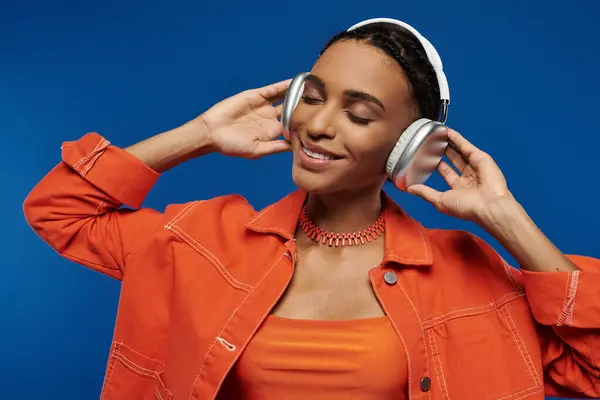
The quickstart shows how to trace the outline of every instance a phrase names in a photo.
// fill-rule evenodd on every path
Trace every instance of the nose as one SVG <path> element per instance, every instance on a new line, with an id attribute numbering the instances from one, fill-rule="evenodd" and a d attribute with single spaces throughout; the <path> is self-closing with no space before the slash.
<path id="1" fill-rule="evenodd" d="M 306 129 L 309 136 L 314 139 L 325 138 L 333 139 L 336 135 L 336 130 L 333 122 L 336 115 L 333 105 L 326 105 L 319 108 L 315 107 L 316 110 L 310 115 L 308 120 L 306 123 Z"/>

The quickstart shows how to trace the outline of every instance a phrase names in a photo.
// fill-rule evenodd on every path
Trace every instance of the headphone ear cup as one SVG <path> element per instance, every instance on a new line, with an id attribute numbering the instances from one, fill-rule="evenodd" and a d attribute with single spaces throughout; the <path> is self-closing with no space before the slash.
<path id="1" fill-rule="evenodd" d="M 392 180 L 394 173 L 400 170 L 402 166 L 398 165 L 400 161 L 405 153 L 408 146 L 412 141 L 412 140 L 421 127 L 431 121 L 425 117 L 417 120 L 407 127 L 403 133 L 400 136 L 389 156 L 386 163 L 386 172 L 391 181 Z"/>
<path id="2" fill-rule="evenodd" d="M 283 134 L 288 143 L 290 140 L 290 123 L 293 112 L 303 94 L 304 88 L 304 82 L 309 73 L 306 71 L 295 76 L 292 80 L 287 91 L 283 102 L 281 120 L 283 127 Z"/>
<path id="3" fill-rule="evenodd" d="M 421 118 L 410 125 L 402 134 L 388 157 L 386 164 L 386 172 L 388 177 L 398 189 L 403 190 L 413 184 L 425 182 L 436 168 L 444 154 L 448 144 L 447 129 L 442 123 L 425 118 Z"/>

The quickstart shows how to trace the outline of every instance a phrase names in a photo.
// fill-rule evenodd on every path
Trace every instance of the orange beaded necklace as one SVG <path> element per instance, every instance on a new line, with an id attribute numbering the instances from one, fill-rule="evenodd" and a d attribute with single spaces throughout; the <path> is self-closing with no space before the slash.
<path id="1" fill-rule="evenodd" d="M 349 246 L 363 244 L 373 241 L 382 235 L 385 230 L 385 223 L 383 211 L 378 218 L 375 223 L 368 228 L 363 230 L 351 233 L 339 233 L 327 231 L 316 226 L 306 215 L 306 205 L 302 210 L 299 220 L 299 226 L 311 239 L 325 245 L 338 247 L 343 246 Z"/>

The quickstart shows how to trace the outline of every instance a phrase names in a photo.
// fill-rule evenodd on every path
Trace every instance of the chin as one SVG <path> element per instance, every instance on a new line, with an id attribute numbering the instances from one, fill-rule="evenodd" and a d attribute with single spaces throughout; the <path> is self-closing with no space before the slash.
<path id="1" fill-rule="evenodd" d="M 317 176 L 308 171 L 300 170 L 297 168 L 293 168 L 292 173 L 292 178 L 294 183 L 298 188 L 303 189 L 310 193 L 319 193 L 327 190 L 327 183 L 321 178 Z"/>
<path id="2" fill-rule="evenodd" d="M 295 164 L 292 168 L 292 178 L 294 183 L 298 188 L 303 189 L 310 193 L 328 193 L 336 191 L 336 180 L 332 177 L 325 173 L 316 173 L 302 168 Z"/>
<path id="3" fill-rule="evenodd" d="M 299 188 L 313 194 L 328 194 L 337 193 L 341 195 L 345 193 L 362 193 L 374 191 L 380 192 L 385 182 L 385 177 L 376 176 L 369 179 L 366 177 L 357 177 L 349 181 L 338 176 L 331 176 L 334 174 L 318 173 L 304 169 L 295 164 L 292 169 L 292 176 L 294 184 Z"/>

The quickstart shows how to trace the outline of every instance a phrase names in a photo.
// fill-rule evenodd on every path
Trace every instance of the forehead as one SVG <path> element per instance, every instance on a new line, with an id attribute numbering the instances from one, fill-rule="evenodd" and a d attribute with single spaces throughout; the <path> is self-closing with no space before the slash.
<path id="1" fill-rule="evenodd" d="M 322 79 L 326 84 L 328 91 L 358 90 L 366 92 L 377 97 L 387 106 L 404 105 L 410 95 L 407 77 L 398 63 L 380 50 L 368 44 L 350 40 L 344 40 L 334 44 L 326 50 L 313 67 L 311 73 Z"/>

